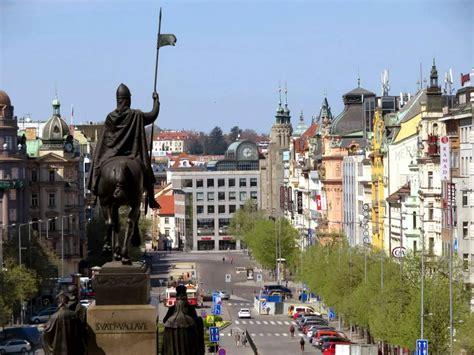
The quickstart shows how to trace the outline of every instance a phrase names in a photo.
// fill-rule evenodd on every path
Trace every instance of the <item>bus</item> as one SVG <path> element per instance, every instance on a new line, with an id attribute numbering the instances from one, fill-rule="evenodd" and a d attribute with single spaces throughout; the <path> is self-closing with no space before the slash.
<path id="1" fill-rule="evenodd" d="M 198 304 L 198 287 L 192 284 L 187 284 L 186 283 L 188 304 L 195 306 L 199 305 Z M 165 298 L 164 303 L 166 307 L 169 307 L 175 305 L 176 301 L 176 288 L 174 287 L 168 287 L 165 291 Z"/>

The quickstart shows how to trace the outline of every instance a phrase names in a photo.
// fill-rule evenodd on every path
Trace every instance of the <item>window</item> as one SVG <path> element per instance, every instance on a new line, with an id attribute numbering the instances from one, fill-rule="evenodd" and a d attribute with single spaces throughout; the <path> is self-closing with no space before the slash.
<path id="1" fill-rule="evenodd" d="M 202 205 L 197 205 L 196 209 L 196 213 L 199 214 L 205 213 L 204 212 L 204 206 Z"/>
<path id="2" fill-rule="evenodd" d="M 431 202 L 428 206 L 428 220 L 431 221 L 434 219 L 434 207 L 432 203 Z"/>
<path id="3" fill-rule="evenodd" d="M 12 167 L 12 171 L 11 169 L 12 175 L 12 179 L 18 179 L 19 177 L 19 169 L 16 167 Z"/>
<path id="4" fill-rule="evenodd" d="M 221 214 L 225 214 L 226 212 L 226 210 L 225 205 L 219 205 L 218 208 L 218 213 Z"/>
<path id="5" fill-rule="evenodd" d="M 207 196 L 207 200 L 210 201 L 214 201 L 215 197 L 214 192 L 208 192 Z"/>
<path id="6" fill-rule="evenodd" d="M 240 201 L 244 201 L 247 200 L 247 192 L 243 191 L 241 192 L 240 193 Z"/>
<path id="7" fill-rule="evenodd" d="M 11 201 L 15 201 L 17 198 L 17 191 L 15 189 L 11 189 L 10 191 L 9 189 L 9 197 Z"/>
<path id="8" fill-rule="evenodd" d="M 229 191 L 229 200 L 235 200 L 236 198 L 236 192 L 234 191 Z"/>
<path id="9" fill-rule="evenodd" d="M 229 213 L 235 213 L 236 209 L 236 205 L 229 205 Z"/>
<path id="10" fill-rule="evenodd" d="M 49 205 L 47 206 L 51 207 L 55 207 L 55 194 L 53 193 L 51 194 L 49 194 Z"/>
<path id="11" fill-rule="evenodd" d="M 211 214 L 215 213 L 215 210 L 214 205 L 208 205 L 207 208 L 207 213 L 210 214 Z"/>
<path id="12" fill-rule="evenodd" d="M 55 172 L 54 170 L 50 170 L 49 173 L 49 182 L 54 182 L 55 180 Z"/>
<path id="13" fill-rule="evenodd" d="M 38 207 L 38 194 L 34 193 L 32 193 L 31 198 L 31 207 Z"/>
<path id="14" fill-rule="evenodd" d="M 429 250 L 428 248 L 429 255 L 434 255 L 434 239 L 435 238 L 431 237 L 429 239 Z"/>
<path id="15" fill-rule="evenodd" d="M 250 187 L 257 187 L 257 178 L 250 178 Z"/>
<path id="16" fill-rule="evenodd" d="M 214 219 L 212 218 L 205 218 L 201 219 L 197 219 L 197 221 L 198 235 L 209 234 L 214 233 Z"/>
<path id="17" fill-rule="evenodd" d="M 167 228 L 163 231 L 165 232 L 165 236 L 168 237 L 170 236 L 170 230 L 171 229 Z"/>
<path id="18" fill-rule="evenodd" d="M 416 229 L 417 227 L 417 218 L 416 211 L 413 211 L 412 214 L 412 221 L 413 229 Z"/>
<path id="19" fill-rule="evenodd" d="M 463 239 L 464 239 L 468 238 L 469 234 L 469 226 L 468 221 L 463 221 L 462 229 L 462 233 Z"/>
<path id="20" fill-rule="evenodd" d="M 221 201 L 225 200 L 225 192 L 218 192 L 218 200 Z"/>
<path id="21" fill-rule="evenodd" d="M 235 180 L 234 178 L 230 178 L 228 181 L 228 186 L 230 187 L 234 187 L 235 185 Z"/>
<path id="22" fill-rule="evenodd" d="M 256 196 L 258 196 L 257 191 L 251 191 L 250 193 L 250 197 L 251 199 L 255 199 L 255 201 L 258 197 Z"/>
<path id="23" fill-rule="evenodd" d="M 218 179 L 218 187 L 224 187 L 225 185 L 225 179 Z"/>
<path id="24" fill-rule="evenodd" d="M 199 201 L 203 201 L 204 199 L 204 193 L 202 192 L 197 192 L 196 195 L 196 200 Z"/>
<path id="25" fill-rule="evenodd" d="M 16 208 L 11 208 L 13 209 L 9 209 L 9 218 L 11 222 L 16 222 L 17 220 L 17 212 Z"/>
<path id="26" fill-rule="evenodd" d="M 433 188 L 433 173 L 434 172 L 430 171 L 428 173 L 428 188 Z"/>
<path id="27" fill-rule="evenodd" d="M 415 239 L 413 242 L 413 250 L 416 254 L 417 250 L 417 242 Z"/>
<path id="28" fill-rule="evenodd" d="M 165 217 L 164 219 L 164 223 L 167 224 L 169 224 L 169 217 Z"/>
<path id="29" fill-rule="evenodd" d="M 214 179 L 207 179 L 207 187 L 214 187 Z"/>
<path id="30" fill-rule="evenodd" d="M 247 183 L 247 179 L 245 178 L 240 178 L 239 181 L 239 187 L 246 187 Z"/>
<path id="31" fill-rule="evenodd" d="M 463 207 L 467 207 L 468 205 L 468 191 L 462 191 L 462 205 Z"/>
<path id="32" fill-rule="evenodd" d="M 5 142 L 7 145 L 7 149 L 9 150 L 13 149 L 13 137 L 9 136 L 5 136 Z"/>
<path id="33" fill-rule="evenodd" d="M 469 270 L 469 254 L 463 254 L 463 269 L 465 270 Z"/>
<path id="34" fill-rule="evenodd" d="M 184 182 L 184 187 L 187 188 L 192 188 L 193 186 L 193 180 L 191 179 L 185 179 Z"/>
<path id="35" fill-rule="evenodd" d="M 228 234 L 228 230 L 230 223 L 230 219 L 226 218 L 221 218 L 218 220 L 219 226 L 219 235 L 224 235 Z"/>
<path id="36" fill-rule="evenodd" d="M 56 219 L 51 219 L 53 220 L 49 220 L 48 225 L 49 232 L 50 231 L 56 231 Z"/>
<path id="37" fill-rule="evenodd" d="M 197 179 L 196 182 L 196 187 L 198 188 L 202 188 L 203 186 L 203 179 Z"/>

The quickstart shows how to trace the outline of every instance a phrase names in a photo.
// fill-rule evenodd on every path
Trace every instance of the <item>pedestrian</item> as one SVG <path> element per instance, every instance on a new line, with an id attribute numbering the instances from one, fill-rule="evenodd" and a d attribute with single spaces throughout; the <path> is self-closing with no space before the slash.
<path id="1" fill-rule="evenodd" d="M 300 339 L 300 347 L 302 352 L 304 352 L 305 342 L 304 338 L 302 336 Z"/>
<path id="2" fill-rule="evenodd" d="M 222 260 L 223 264 L 225 264 L 225 257 L 223 257 Z"/>
<path id="3" fill-rule="evenodd" d="M 245 348 L 246 347 L 247 341 L 247 339 L 245 333 L 242 333 L 242 344 Z"/>
<path id="4" fill-rule="evenodd" d="M 236 341 L 236 344 L 238 348 L 240 346 L 240 342 L 241 338 L 239 333 L 236 333 L 235 337 Z"/>
<path id="5" fill-rule="evenodd" d="M 294 338 L 295 328 L 293 324 L 291 325 L 289 330 L 290 330 L 291 337 Z"/>
<path id="6" fill-rule="evenodd" d="M 233 264 L 233 257 L 230 257 L 230 263 Z"/>

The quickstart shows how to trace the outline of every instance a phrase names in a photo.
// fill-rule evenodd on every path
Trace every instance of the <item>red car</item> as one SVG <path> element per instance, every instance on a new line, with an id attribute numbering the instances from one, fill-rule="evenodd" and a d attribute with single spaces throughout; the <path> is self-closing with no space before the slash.
<path id="1" fill-rule="evenodd" d="M 336 354 L 336 345 L 339 344 L 353 344 L 350 342 L 330 342 L 322 351 L 322 355 L 332 355 Z"/>

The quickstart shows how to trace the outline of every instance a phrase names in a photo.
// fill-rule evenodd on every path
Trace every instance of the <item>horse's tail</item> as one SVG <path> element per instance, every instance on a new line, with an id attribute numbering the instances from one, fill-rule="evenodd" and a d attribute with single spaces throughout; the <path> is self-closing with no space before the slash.
<path id="1" fill-rule="evenodd" d="M 120 173 L 117 177 L 117 170 L 114 169 L 115 186 L 114 188 L 113 195 L 114 199 L 125 199 L 126 197 L 124 186 L 124 182 L 128 181 L 127 180 L 125 176 L 129 171 L 127 164 L 125 161 L 121 161 L 120 164 L 121 170 L 124 174 L 124 175 L 120 175 Z M 120 180 L 124 180 L 123 182 Z"/>

